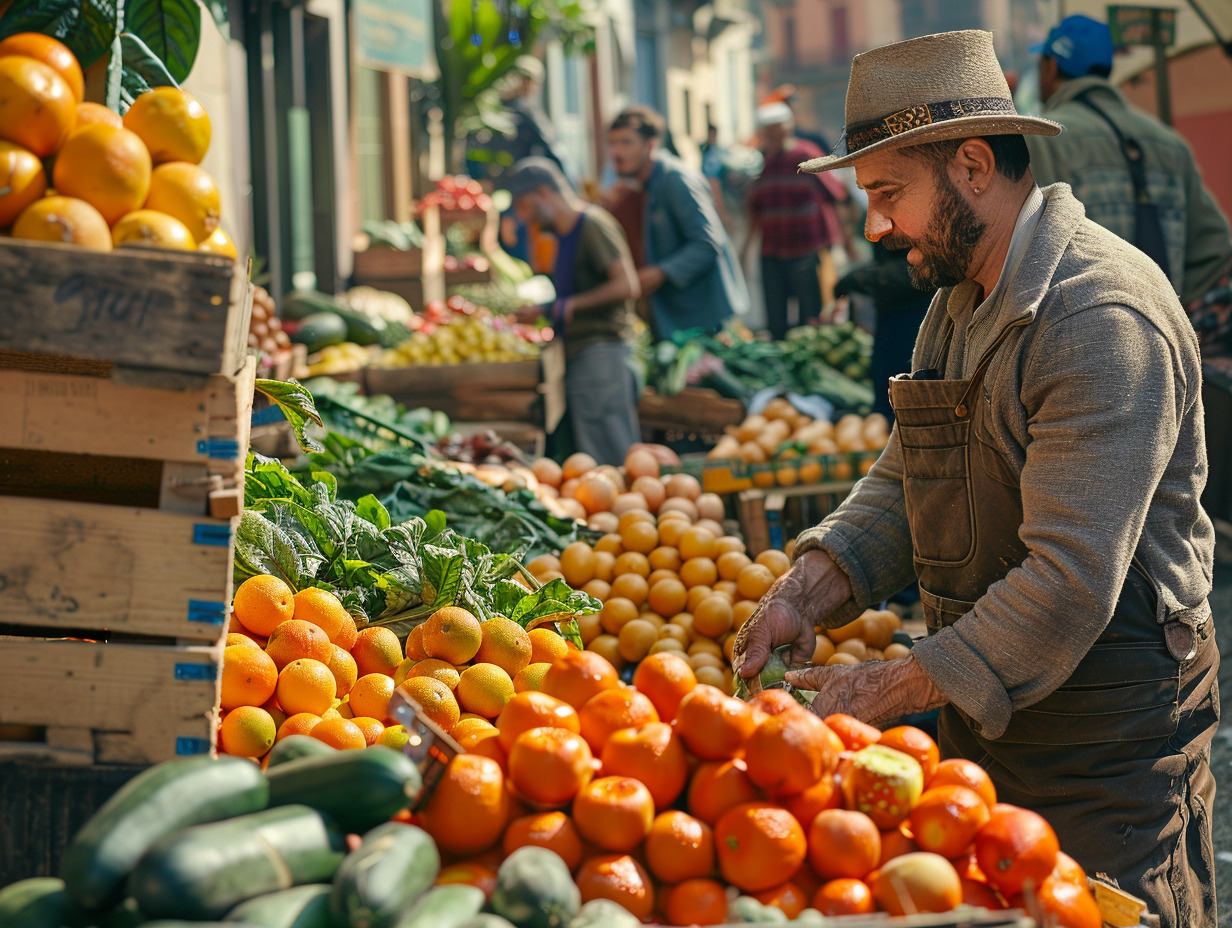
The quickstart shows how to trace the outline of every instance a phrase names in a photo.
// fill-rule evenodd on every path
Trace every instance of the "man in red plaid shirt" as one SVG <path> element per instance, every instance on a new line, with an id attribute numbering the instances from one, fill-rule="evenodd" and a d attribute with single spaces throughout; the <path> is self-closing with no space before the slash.
<path id="1" fill-rule="evenodd" d="M 751 187 L 748 197 L 749 235 L 744 248 L 745 255 L 759 232 L 761 236 L 761 269 L 768 327 L 774 339 L 781 340 L 789 329 L 788 302 L 792 296 L 798 301 L 799 325 L 818 321 L 823 306 L 818 263 L 830 261 L 829 249 L 840 242 L 852 249 L 851 235 L 840 220 L 836 205 L 849 201 L 845 188 L 829 174 L 799 173 L 799 163 L 824 154 L 811 142 L 795 137 L 792 111 L 786 103 L 777 102 L 758 107 L 757 118 L 765 162 L 761 176 Z"/>

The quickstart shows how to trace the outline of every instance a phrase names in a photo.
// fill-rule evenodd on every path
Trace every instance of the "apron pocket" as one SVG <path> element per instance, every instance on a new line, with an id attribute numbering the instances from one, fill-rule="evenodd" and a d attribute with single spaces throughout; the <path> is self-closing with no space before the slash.
<path id="1" fill-rule="evenodd" d="M 919 563 L 936 566 L 951 566 L 965 564 L 974 553 L 974 511 L 969 480 L 967 434 L 970 423 L 962 422 L 943 426 L 910 428 L 900 431 L 904 466 L 904 495 L 916 559 Z"/>

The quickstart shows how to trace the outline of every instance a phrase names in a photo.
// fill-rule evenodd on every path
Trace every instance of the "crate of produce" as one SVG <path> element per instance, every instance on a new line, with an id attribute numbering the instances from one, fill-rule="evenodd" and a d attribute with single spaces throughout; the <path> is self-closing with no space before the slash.
<path id="1" fill-rule="evenodd" d="M 387 394 L 410 409 L 422 406 L 442 411 L 454 421 L 520 421 L 538 423 L 544 420 L 544 386 L 538 359 L 500 363 L 417 366 L 397 368 L 370 368 L 365 373 L 365 386 L 370 395 Z"/>
<path id="2" fill-rule="evenodd" d="M 6 294 L 6 309 L 0 316 L 0 351 L 89 359 L 113 367 L 113 379 L 168 386 L 189 386 L 216 374 L 236 375 L 245 364 L 252 295 L 244 268 L 234 260 L 214 255 L 150 249 L 127 249 L 98 254 L 74 246 L 0 239 L 0 290 Z"/>
<path id="3" fill-rule="evenodd" d="M 717 435 L 727 427 L 739 423 L 744 417 L 744 406 L 739 400 L 729 399 L 712 390 L 688 387 L 673 396 L 664 396 L 650 389 L 644 391 L 639 401 L 639 420 L 644 430 L 703 435 Z"/>
<path id="4" fill-rule="evenodd" d="M 680 466 L 667 469 L 691 474 L 701 481 L 703 491 L 724 495 L 755 489 L 798 487 L 806 488 L 835 483 L 850 484 L 865 474 L 880 455 L 878 450 L 819 455 L 803 455 L 755 464 L 737 458 L 711 459 L 704 455 L 689 455 L 682 457 Z"/>

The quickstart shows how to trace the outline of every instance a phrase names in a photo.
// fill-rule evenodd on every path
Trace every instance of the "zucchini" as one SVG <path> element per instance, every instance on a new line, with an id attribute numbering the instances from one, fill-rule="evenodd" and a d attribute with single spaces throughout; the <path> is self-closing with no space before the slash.
<path id="1" fill-rule="evenodd" d="M 151 847 L 130 876 L 129 889 L 144 914 L 151 917 L 203 920 L 219 919 L 244 900 L 298 885 L 330 880 L 345 855 L 345 835 L 331 820 L 306 806 L 288 805 L 212 824 L 193 826 L 166 836 Z"/>
<path id="2" fill-rule="evenodd" d="M 270 805 L 304 804 L 333 817 L 346 832 L 362 833 L 388 820 L 411 803 L 419 794 L 422 783 L 418 769 L 404 754 L 387 747 L 376 745 L 362 750 L 336 751 L 331 754 L 289 761 L 265 772 L 270 785 Z"/>
<path id="3" fill-rule="evenodd" d="M 257 766 L 246 759 L 224 757 L 215 759 L 203 756 L 167 761 L 138 774 L 109 799 L 69 843 L 61 867 L 69 900 L 78 908 L 88 912 L 99 912 L 119 904 L 124 899 L 124 880 L 153 843 L 169 833 L 185 827 L 251 813 L 267 807 L 269 794 L 268 783 Z"/>
<path id="4" fill-rule="evenodd" d="M 324 313 L 335 313 L 338 307 L 337 301 L 330 295 L 313 291 L 292 291 L 283 296 L 279 309 L 279 316 L 285 320 L 299 321 L 315 314 Z"/>
<path id="5" fill-rule="evenodd" d="M 57 878 L 38 877 L 14 882 L 0 891 L 0 926 L 7 928 L 60 928 L 70 920 L 70 906 L 63 881 Z"/>
<path id="6" fill-rule="evenodd" d="M 305 757 L 312 757 L 335 753 L 337 749 L 318 739 L 305 735 L 296 734 L 288 736 L 276 742 L 267 757 L 266 770 L 271 769 L 289 761 L 295 760 Z"/>
<path id="7" fill-rule="evenodd" d="M 569 928 L 640 928 L 642 923 L 639 919 L 622 906 L 612 900 L 597 898 L 584 904 L 577 915 L 569 924 Z"/>
<path id="8" fill-rule="evenodd" d="M 351 928 L 389 928 L 403 910 L 432 886 L 440 871 L 440 855 L 432 838 L 420 828 L 397 822 L 386 822 L 365 834 L 360 846 L 345 858 L 334 877 L 331 907 L 336 922 Z"/>
<path id="9" fill-rule="evenodd" d="M 255 925 L 265 928 L 336 928 L 330 909 L 331 884 L 325 883 L 313 883 L 299 886 L 255 897 L 239 904 L 227 914 L 223 922 L 232 923 L 236 922 Z"/>
<path id="10" fill-rule="evenodd" d="M 453 884 L 434 887 L 418 898 L 395 924 L 395 928 L 455 928 L 479 913 L 485 902 L 484 891 L 472 885 Z"/>
<path id="11" fill-rule="evenodd" d="M 328 346 L 339 344 L 347 339 L 347 324 L 340 316 L 332 312 L 323 312 L 311 315 L 303 319 L 290 338 L 293 343 L 304 344 L 310 354 L 317 352 Z"/>
<path id="12" fill-rule="evenodd" d="M 578 915 L 581 904 L 580 892 L 562 858 L 553 851 L 537 846 L 525 846 L 516 850 L 502 862 L 498 870 L 496 887 L 489 902 L 489 909 L 520 928 L 562 928 Z"/>

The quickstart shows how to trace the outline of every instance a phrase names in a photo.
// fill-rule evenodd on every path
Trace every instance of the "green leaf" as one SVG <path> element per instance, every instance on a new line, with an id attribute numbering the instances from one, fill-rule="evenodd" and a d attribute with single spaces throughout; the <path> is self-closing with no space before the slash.
<path id="1" fill-rule="evenodd" d="M 228 12 L 226 0 L 201 0 L 202 3 L 210 13 L 216 25 L 225 39 L 230 39 L 230 33 Z"/>
<path id="2" fill-rule="evenodd" d="M 356 502 L 357 515 L 376 525 L 378 529 L 383 530 L 390 527 L 391 521 L 386 509 L 374 495 L 368 494 Z"/>
<path id="3" fill-rule="evenodd" d="M 272 522 L 261 513 L 245 509 L 236 532 L 235 551 L 235 579 L 238 584 L 249 577 L 261 574 L 269 574 L 281 577 L 295 591 L 311 582 L 311 567 L 321 560 L 320 555 L 301 537 L 289 532 Z"/>
<path id="4" fill-rule="evenodd" d="M 22 32 L 39 32 L 56 38 L 68 46 L 84 69 L 91 66 L 110 50 L 117 31 L 119 18 L 118 4 L 113 0 L 39 0 L 35 2 L 13 3 L 0 19 L 0 39 Z"/>
<path id="5" fill-rule="evenodd" d="M 463 554 L 457 551 L 432 544 L 423 545 L 422 553 L 423 571 L 423 597 L 426 604 L 438 607 L 454 604 L 462 583 L 466 560 Z"/>
<path id="6" fill-rule="evenodd" d="M 311 393 L 294 379 L 286 382 L 258 378 L 255 382 L 255 388 L 266 396 L 280 408 L 287 420 L 294 429 L 297 441 L 304 451 L 322 452 L 326 449 L 318 442 L 305 434 L 305 428 L 309 420 L 319 426 L 323 426 L 322 420 L 315 406 Z"/>
<path id="7" fill-rule="evenodd" d="M 140 39 L 164 64 L 167 71 L 177 84 L 188 77 L 197 53 L 201 35 L 201 10 L 196 0 L 126 0 L 124 10 L 126 31 Z"/>
<path id="8" fill-rule="evenodd" d="M 163 63 L 141 39 L 129 33 L 121 33 L 118 37 L 121 59 L 121 72 L 119 110 L 125 113 L 138 96 L 158 86 L 178 86 L 178 82 L 173 79 Z"/>

